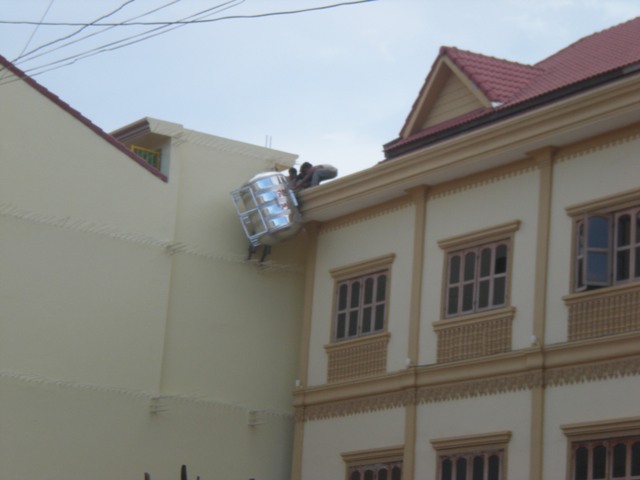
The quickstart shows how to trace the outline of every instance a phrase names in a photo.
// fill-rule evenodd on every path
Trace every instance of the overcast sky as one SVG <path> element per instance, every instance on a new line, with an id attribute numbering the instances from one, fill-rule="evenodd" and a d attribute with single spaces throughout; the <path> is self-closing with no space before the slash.
<path id="1" fill-rule="evenodd" d="M 146 26 L 88 27 L 77 35 L 31 54 L 32 61 L 16 61 L 17 65 L 104 130 L 111 131 L 147 116 L 181 124 L 186 128 L 298 154 L 300 162 L 335 164 L 343 176 L 374 165 L 383 158 L 382 145 L 396 138 L 441 46 L 450 46 L 523 63 L 535 63 L 584 36 L 640 16 L 640 0 L 379 0 L 304 13 L 186 25 L 128 46 L 83 58 L 72 64 L 43 65 L 80 53 L 102 50 L 108 44 L 158 27 Z M 137 21 L 175 21 L 220 5 L 210 18 L 295 10 L 335 4 L 341 0 L 99 0 L 0 0 L 0 20 L 89 23 L 123 6 L 104 22 L 120 23 L 167 4 L 171 5 Z M 0 24 L 0 54 L 9 60 L 76 31 L 81 27 Z"/>

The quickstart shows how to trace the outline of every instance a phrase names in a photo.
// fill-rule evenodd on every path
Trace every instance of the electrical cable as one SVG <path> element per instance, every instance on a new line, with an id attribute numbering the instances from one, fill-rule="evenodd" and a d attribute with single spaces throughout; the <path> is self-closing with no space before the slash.
<path id="1" fill-rule="evenodd" d="M 105 44 L 74 55 L 25 70 L 25 73 L 31 76 L 35 76 L 73 64 L 77 61 L 109 51 L 120 49 L 187 25 L 216 22 L 225 20 L 240 19 L 251 19 L 296 14 L 329 9 L 346 6 L 372 2 L 377 0 L 358 0 L 295 10 L 262 13 L 247 15 L 236 15 L 212 18 L 207 18 L 239 5 L 246 0 L 231 0 L 194 14 L 187 16 L 182 19 L 168 22 L 132 22 L 130 21 L 143 17 L 180 0 L 175 0 L 167 5 L 125 21 L 117 23 L 100 23 L 96 21 L 89 23 L 68 23 L 46 22 L 8 21 L 0 20 L 0 24 L 36 24 L 46 26 L 77 26 L 84 27 L 78 31 L 90 27 L 105 26 L 109 29 L 122 26 L 156 26 L 156 27 L 141 33 Z M 90 34 L 77 40 L 48 51 L 24 61 L 29 61 L 41 56 L 58 50 L 68 45 L 90 37 Z M 123 6 L 129 3 L 135 0 L 128 0 Z M 0 82 L 1 85 L 10 82 Z M 107 14 L 102 19 L 111 15 Z"/>
<path id="2" fill-rule="evenodd" d="M 113 51 L 145 40 L 187 25 L 180 23 L 181 24 L 159 26 L 141 33 L 105 44 L 77 54 L 26 70 L 29 75 L 34 76 L 72 64 L 80 60 L 109 51 Z M 216 14 L 239 5 L 246 0 L 231 0 L 185 17 L 185 19 L 196 17 L 208 16 Z M 126 43 L 122 43 L 133 39 L 138 39 Z M 48 69 L 41 70 L 49 66 L 53 67 Z"/>
<path id="3" fill-rule="evenodd" d="M 12 60 L 12 63 L 18 64 L 22 61 L 28 61 L 25 58 L 42 49 L 73 37 L 80 33 L 90 26 L 100 21 L 113 15 L 136 0 L 128 0 L 114 10 L 100 17 L 70 34 L 39 46 L 25 54 L 26 47 L 17 57 Z M 110 27 L 103 30 L 104 31 L 115 27 Z M 68 45 L 75 42 L 71 42 L 65 45 Z M 181 0 L 174 0 L 174 2 Z M 98 34 L 96 32 L 92 35 Z M 39 57 L 37 56 L 33 58 Z"/>
<path id="4" fill-rule="evenodd" d="M 37 25 L 34 29 L 32 33 L 26 43 L 22 51 L 19 55 L 20 56 L 24 54 L 39 28 L 40 25 Z M 51 0 L 43 15 L 42 14 L 41 23 L 45 19 L 55 0 Z"/>
<path id="5" fill-rule="evenodd" d="M 31 76 L 36 76 L 46 72 L 67 66 L 72 64 L 79 60 L 105 52 L 115 50 L 147 39 L 165 32 L 161 30 L 169 31 L 186 25 L 179 24 L 177 25 L 169 25 L 157 27 L 135 35 L 111 42 L 77 54 L 42 65 L 30 68 L 23 71 Z M 183 20 L 194 18 L 206 18 L 212 15 L 217 14 L 243 3 L 246 0 L 230 0 L 217 5 L 187 16 L 182 19 Z M 38 57 L 61 49 L 68 45 L 97 34 L 114 27 L 110 27 L 100 32 L 94 33 L 55 48 L 37 56 Z M 167 7 L 182 0 L 172 0 L 174 1 L 125 21 L 140 18 Z M 141 39 L 124 44 L 122 43 L 128 40 L 139 37 L 144 35 L 148 35 Z M 10 83 L 19 79 L 0 82 L 0 85 Z M 52 65 L 56 65 L 51 68 L 40 71 L 36 71 Z M 33 60 L 35 56 L 25 61 Z M 68 62 L 61 65 L 58 64 Z"/>
<path id="6" fill-rule="evenodd" d="M 138 26 L 171 25 L 188 24 L 211 23 L 223 20 L 260 18 L 272 16 L 277 16 L 303 13 L 322 10 L 351 5 L 372 2 L 378 0 L 356 0 L 349 2 L 343 2 L 335 4 L 288 11 L 270 12 L 259 14 L 229 16 L 212 19 L 198 20 L 184 20 L 156 22 L 138 22 L 116 23 L 101 23 L 91 24 L 76 22 L 45 22 L 23 21 L 10 21 L 0 20 L 0 24 L 27 25 L 54 26 Z"/>

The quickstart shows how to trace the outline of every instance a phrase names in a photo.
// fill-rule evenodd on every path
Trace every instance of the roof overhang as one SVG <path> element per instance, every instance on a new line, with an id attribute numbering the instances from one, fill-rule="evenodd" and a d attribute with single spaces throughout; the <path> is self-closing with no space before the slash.
<path id="1" fill-rule="evenodd" d="M 437 185 L 526 158 L 528 153 L 548 146 L 563 147 L 609 131 L 640 122 L 640 75 L 633 74 L 566 97 L 487 124 L 407 153 L 373 167 L 302 192 L 303 215 L 304 221 L 326 221 L 406 195 L 407 190 L 420 185 Z"/>

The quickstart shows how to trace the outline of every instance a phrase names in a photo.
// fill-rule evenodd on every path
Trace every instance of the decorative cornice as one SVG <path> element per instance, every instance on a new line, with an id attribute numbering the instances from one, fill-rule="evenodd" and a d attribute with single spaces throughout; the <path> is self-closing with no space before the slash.
<path id="1" fill-rule="evenodd" d="M 581 142 L 559 149 L 554 161 L 559 162 L 577 158 L 588 154 L 601 151 L 636 140 L 640 138 L 640 124 L 635 124 L 613 132 L 609 132 L 592 138 L 587 141 Z"/>
<path id="2" fill-rule="evenodd" d="M 429 193 L 429 200 L 441 198 L 460 193 L 461 192 L 474 189 L 532 172 L 536 171 L 538 167 L 535 161 L 531 159 L 523 159 L 508 165 L 496 168 L 471 176 L 456 180 L 433 187 Z"/>
<path id="3" fill-rule="evenodd" d="M 360 223 L 362 223 L 387 214 L 395 212 L 414 205 L 413 199 L 410 195 L 406 195 L 373 207 L 367 208 L 335 219 L 322 224 L 320 230 L 320 234 L 328 233 Z"/>
<path id="4" fill-rule="evenodd" d="M 352 415 L 396 408 L 402 408 L 414 401 L 414 396 L 412 391 L 401 391 L 344 401 L 325 404 L 313 405 L 304 407 L 304 421 L 325 419 Z"/>
<path id="5" fill-rule="evenodd" d="M 567 385 L 591 382 L 637 375 L 640 375 L 640 356 L 627 358 L 605 362 L 551 369 L 545 370 L 545 385 L 549 387 L 555 387 Z"/>
<path id="6" fill-rule="evenodd" d="M 460 382 L 454 384 L 433 386 L 420 388 L 418 391 L 418 402 L 421 404 L 455 400 L 480 396 L 499 394 L 531 389 L 543 385 L 543 376 L 541 371 L 536 371 L 512 375 Z"/>
<path id="7" fill-rule="evenodd" d="M 594 382 L 631 376 L 640 376 L 640 356 L 637 345 L 640 340 L 640 332 L 555 345 L 545 349 L 533 348 L 464 361 L 415 367 L 405 370 L 345 385 L 316 387 L 296 391 L 296 420 L 301 421 L 312 421 L 404 407 L 412 405 L 432 403 L 529 390 L 542 387 L 553 388 L 574 384 Z"/>

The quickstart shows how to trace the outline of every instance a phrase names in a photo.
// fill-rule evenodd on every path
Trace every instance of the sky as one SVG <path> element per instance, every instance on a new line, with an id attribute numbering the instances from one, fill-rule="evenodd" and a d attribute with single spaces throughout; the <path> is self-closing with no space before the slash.
<path id="1" fill-rule="evenodd" d="M 330 163 L 338 167 L 341 177 L 372 166 L 384 158 L 383 145 L 396 139 L 441 46 L 450 46 L 526 64 L 534 64 L 585 36 L 640 16 L 640 0 L 373 0 L 300 13 L 249 18 L 239 18 L 172 26 L 90 26 L 71 37 L 81 26 L 3 23 L 15 21 L 88 24 L 111 13 L 101 21 L 119 25 L 138 16 L 137 22 L 174 22 L 211 8 L 206 19 L 301 10 L 346 3 L 335 0 L 0 0 L 0 53 L 108 133 L 148 116 L 176 123 L 189 129 L 300 155 L 297 163 Z M 52 63 L 85 52 L 78 60 Z M 39 49 L 65 36 L 70 38 Z M 140 16 L 164 5 L 158 12 Z"/>

